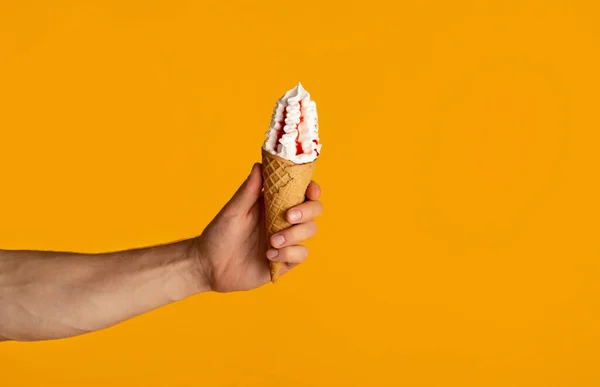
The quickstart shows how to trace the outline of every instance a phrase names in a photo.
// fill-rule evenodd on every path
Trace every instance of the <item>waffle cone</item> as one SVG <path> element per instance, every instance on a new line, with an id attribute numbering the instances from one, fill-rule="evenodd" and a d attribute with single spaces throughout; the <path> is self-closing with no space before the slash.
<path id="1" fill-rule="evenodd" d="M 297 164 L 267 152 L 263 148 L 262 153 L 263 183 L 265 211 L 265 217 L 267 237 L 269 241 L 272 235 L 285 229 L 292 225 L 286 220 L 286 212 L 291 208 L 305 201 L 305 196 L 306 190 L 311 181 L 315 165 L 315 161 L 303 164 Z M 280 272 L 281 262 L 270 262 L 270 272 L 272 282 L 276 282 Z"/>

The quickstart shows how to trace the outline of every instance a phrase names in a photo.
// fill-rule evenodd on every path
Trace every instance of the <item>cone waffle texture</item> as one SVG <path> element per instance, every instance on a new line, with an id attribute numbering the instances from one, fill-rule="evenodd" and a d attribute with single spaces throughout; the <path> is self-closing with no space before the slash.
<path id="1" fill-rule="evenodd" d="M 305 196 L 306 190 L 311 181 L 315 165 L 314 161 L 309 163 L 301 164 L 297 164 L 267 152 L 263 148 L 262 153 L 263 183 L 265 208 L 266 231 L 268 240 L 276 233 L 292 226 L 286 219 L 286 212 L 291 208 L 305 201 Z M 276 282 L 281 266 L 281 262 L 270 262 L 271 276 L 272 282 Z"/>

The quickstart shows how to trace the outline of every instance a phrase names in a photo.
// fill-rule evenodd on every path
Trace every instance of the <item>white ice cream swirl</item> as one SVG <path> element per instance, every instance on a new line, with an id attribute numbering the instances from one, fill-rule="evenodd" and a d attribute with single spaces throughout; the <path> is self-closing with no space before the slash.
<path id="1" fill-rule="evenodd" d="M 312 162 L 319 156 L 321 149 L 318 134 L 318 120 L 316 103 L 310 99 L 310 95 L 299 83 L 295 88 L 287 92 L 277 103 L 273 112 L 270 128 L 266 135 L 266 139 L 263 147 L 266 151 L 298 164 Z"/>

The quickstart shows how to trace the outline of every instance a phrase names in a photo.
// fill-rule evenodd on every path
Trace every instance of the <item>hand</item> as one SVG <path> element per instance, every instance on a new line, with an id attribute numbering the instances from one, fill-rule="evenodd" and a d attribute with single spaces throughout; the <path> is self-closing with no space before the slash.
<path id="1" fill-rule="evenodd" d="M 268 283 L 270 279 L 269 260 L 284 263 L 280 274 L 282 275 L 305 260 L 308 255 L 308 249 L 300 244 L 316 234 L 316 224 L 313 220 L 322 214 L 322 204 L 317 200 L 320 196 L 320 188 L 314 181 L 309 185 L 306 193 L 307 201 L 289 210 L 286 215 L 287 219 L 293 226 L 271 237 L 271 245 L 277 248 L 267 250 L 267 242 L 264 217 L 264 206 L 262 194 L 262 173 L 260 164 L 255 164 L 249 176 L 231 199 L 197 239 L 195 245 L 199 262 L 209 287 L 216 292 L 229 292 L 253 289 Z"/>

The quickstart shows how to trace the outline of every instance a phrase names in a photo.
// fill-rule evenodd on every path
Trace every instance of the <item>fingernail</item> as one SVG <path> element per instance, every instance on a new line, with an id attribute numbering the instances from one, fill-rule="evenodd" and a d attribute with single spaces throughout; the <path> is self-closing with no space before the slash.
<path id="1" fill-rule="evenodd" d="M 279 255 L 279 251 L 275 249 L 271 249 L 267 251 L 266 255 L 268 259 L 272 259 L 278 256 Z"/>
<path id="2" fill-rule="evenodd" d="M 285 241 L 285 238 L 281 235 L 276 235 L 271 238 L 271 243 L 273 247 L 277 247 L 282 245 Z"/>
<path id="3" fill-rule="evenodd" d="M 291 211 L 290 211 L 288 216 L 290 221 L 295 221 L 299 220 L 302 216 L 302 213 L 298 210 L 293 210 Z"/>

